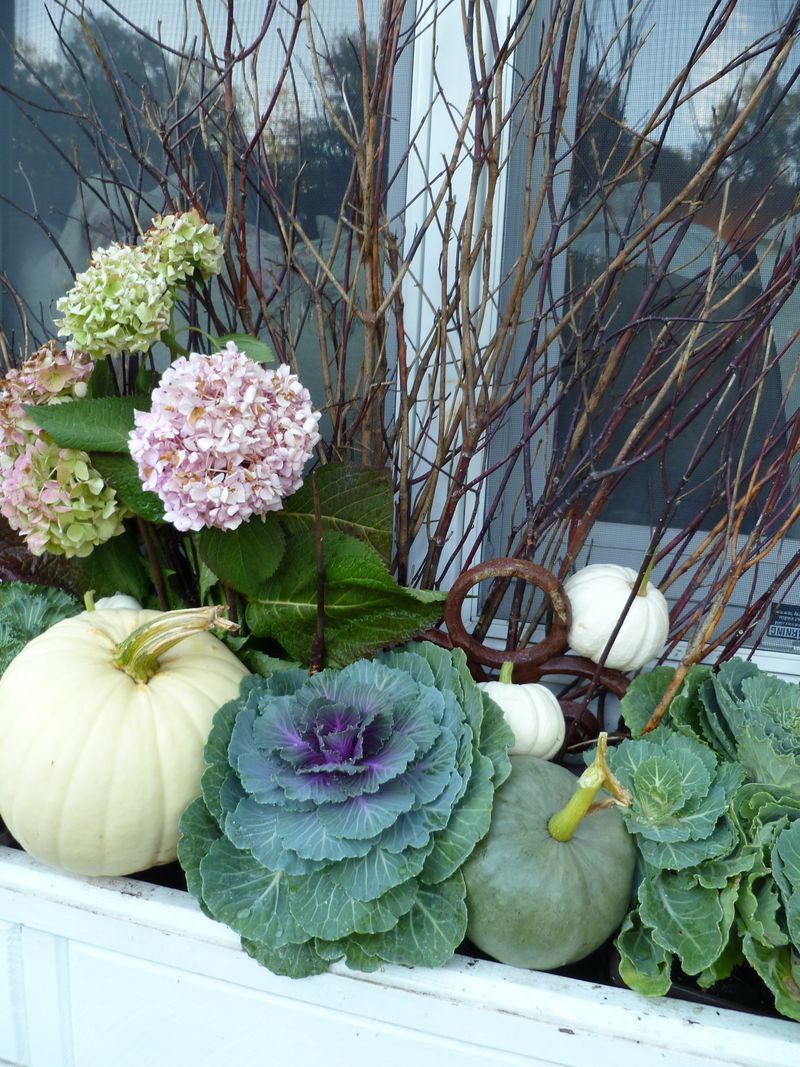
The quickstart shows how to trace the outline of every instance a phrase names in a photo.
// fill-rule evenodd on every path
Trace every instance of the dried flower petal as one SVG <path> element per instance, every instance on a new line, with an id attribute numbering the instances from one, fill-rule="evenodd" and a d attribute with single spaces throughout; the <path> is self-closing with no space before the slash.
<path id="1" fill-rule="evenodd" d="M 154 256 L 160 270 L 169 286 L 181 285 L 196 270 L 205 280 L 221 271 L 223 246 L 215 226 L 204 221 L 196 209 L 187 212 L 156 217 L 150 230 L 145 234 L 143 247 Z"/>

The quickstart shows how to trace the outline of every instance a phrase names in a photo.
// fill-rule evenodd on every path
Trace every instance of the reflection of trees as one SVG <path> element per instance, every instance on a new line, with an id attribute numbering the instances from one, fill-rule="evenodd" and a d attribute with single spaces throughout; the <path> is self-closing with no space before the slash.
<path id="1" fill-rule="evenodd" d="M 290 205 L 296 188 L 297 212 L 308 232 L 316 234 L 316 216 L 338 217 L 341 211 L 343 194 L 350 184 L 353 165 L 353 153 L 337 123 L 357 137 L 363 124 L 362 65 L 357 42 L 342 34 L 332 44 L 326 54 L 323 72 L 324 89 L 335 118 L 324 105 L 317 90 L 312 109 L 296 102 L 292 94 L 286 93 L 281 116 L 270 129 L 274 138 L 278 190 L 284 203 Z M 374 78 L 377 44 L 373 39 L 367 47 L 367 67 L 370 81 Z"/>

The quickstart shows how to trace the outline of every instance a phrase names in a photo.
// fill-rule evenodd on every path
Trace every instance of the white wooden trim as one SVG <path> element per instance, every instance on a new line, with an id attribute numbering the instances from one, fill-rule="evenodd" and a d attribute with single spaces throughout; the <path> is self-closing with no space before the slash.
<path id="1" fill-rule="evenodd" d="M 798 1067 L 800 1032 L 796 1024 L 664 999 L 647 1000 L 631 992 L 459 957 L 440 970 L 387 967 L 373 974 L 359 974 L 337 963 L 327 975 L 297 981 L 276 977 L 245 955 L 232 931 L 206 918 L 187 894 L 129 879 L 81 879 L 47 869 L 17 850 L 0 850 L 0 1063 L 37 1067 L 164 1067 L 191 1062 L 192 1067 L 268 1064 L 283 1067 L 375 1067 L 405 1067 L 412 1055 L 415 1067 L 514 1065 L 649 1067 Z"/>

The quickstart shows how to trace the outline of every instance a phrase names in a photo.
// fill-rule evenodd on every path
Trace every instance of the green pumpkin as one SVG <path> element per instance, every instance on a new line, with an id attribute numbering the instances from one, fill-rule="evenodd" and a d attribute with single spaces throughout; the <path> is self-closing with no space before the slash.
<path id="1" fill-rule="evenodd" d="M 547 829 L 551 816 L 564 808 L 576 792 L 577 778 L 566 769 L 533 756 L 513 756 L 511 777 L 496 793 L 490 830 L 462 869 L 467 885 L 468 937 L 479 949 L 504 964 L 539 970 L 552 970 L 582 959 L 602 944 L 620 925 L 630 905 L 636 849 L 615 806 L 593 811 L 582 819 L 570 840 L 557 841 Z"/>

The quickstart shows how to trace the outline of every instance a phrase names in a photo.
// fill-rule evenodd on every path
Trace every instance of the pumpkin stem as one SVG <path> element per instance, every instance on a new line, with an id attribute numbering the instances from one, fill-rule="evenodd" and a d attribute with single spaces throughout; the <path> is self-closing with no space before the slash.
<path id="1" fill-rule="evenodd" d="M 86 612 L 92 612 L 96 610 L 95 606 L 94 589 L 88 590 L 84 593 L 84 604 Z"/>
<path id="2" fill-rule="evenodd" d="M 651 573 L 653 569 L 655 561 L 655 552 L 654 552 L 643 575 L 638 589 L 636 595 L 640 597 L 645 597 L 646 595 Z"/>
<path id="3" fill-rule="evenodd" d="M 571 839 L 583 818 L 589 813 L 601 788 L 605 787 L 612 795 L 617 803 L 627 806 L 631 805 L 631 796 L 611 772 L 606 760 L 607 744 L 607 733 L 601 733 L 598 738 L 598 745 L 594 761 L 578 779 L 576 791 L 564 807 L 550 818 L 548 825 L 548 831 L 554 839 L 565 842 Z"/>
<path id="4" fill-rule="evenodd" d="M 239 627 L 224 616 L 225 608 L 217 605 L 207 607 L 177 610 L 161 613 L 155 618 L 141 625 L 117 645 L 114 660 L 114 666 L 128 674 L 135 682 L 146 684 L 158 671 L 160 657 L 171 648 L 192 634 L 209 631 L 213 626 L 234 632 Z"/>
<path id="5" fill-rule="evenodd" d="M 513 669 L 514 665 L 513 662 L 507 661 L 501 665 L 499 676 L 499 681 L 502 683 L 511 684 L 513 677 Z"/>

